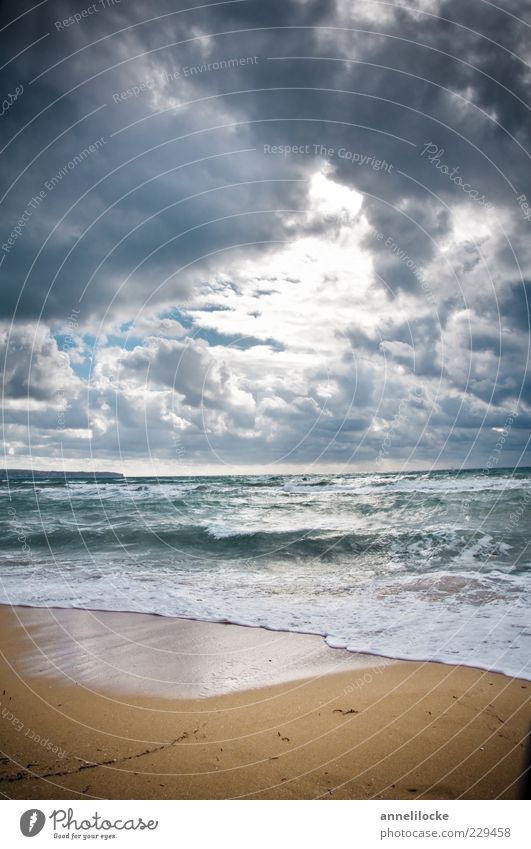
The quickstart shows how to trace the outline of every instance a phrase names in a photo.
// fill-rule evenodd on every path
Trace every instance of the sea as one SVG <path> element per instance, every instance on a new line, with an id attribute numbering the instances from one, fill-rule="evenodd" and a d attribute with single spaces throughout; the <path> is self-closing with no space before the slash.
<path id="1" fill-rule="evenodd" d="M 473 666 L 531 679 L 530 555 L 531 503 L 531 468 L 402 473 L 99 478 L 93 475 L 72 479 L 19 477 L 0 481 L 0 602 L 7 604 L 142 612 L 321 635 L 331 647 L 401 659 L 430 660 Z"/>

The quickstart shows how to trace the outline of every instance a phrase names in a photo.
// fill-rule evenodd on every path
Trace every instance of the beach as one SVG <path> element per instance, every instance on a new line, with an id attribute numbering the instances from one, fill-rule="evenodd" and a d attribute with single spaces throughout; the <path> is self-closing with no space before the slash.
<path id="1" fill-rule="evenodd" d="M 479 669 L 432 662 L 396 661 L 329 648 L 320 636 L 268 631 L 264 629 L 129 613 L 0 606 L 1 667 L 0 790 L 3 798 L 49 799 L 112 798 L 403 799 L 518 798 L 529 722 L 530 682 Z"/>

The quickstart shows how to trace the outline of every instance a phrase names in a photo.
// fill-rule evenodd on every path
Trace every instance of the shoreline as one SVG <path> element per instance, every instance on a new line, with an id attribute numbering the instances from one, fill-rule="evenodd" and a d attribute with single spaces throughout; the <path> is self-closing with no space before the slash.
<path id="1" fill-rule="evenodd" d="M 65 612 L 72 611 L 98 616 L 151 617 L 169 622 L 186 622 L 249 630 L 304 638 L 308 637 L 320 639 L 326 648 L 333 652 L 346 653 L 353 658 L 362 658 L 368 662 L 372 660 L 375 665 L 386 662 L 397 662 L 427 664 L 440 664 L 445 666 L 476 670 L 481 672 L 504 676 L 511 680 L 517 679 L 531 683 L 531 671 L 526 675 L 523 669 L 514 675 L 499 667 L 488 667 L 477 663 L 459 660 L 451 660 L 441 657 L 406 656 L 399 653 L 391 654 L 381 653 L 369 648 L 353 649 L 327 643 L 328 636 L 317 631 L 295 630 L 263 624 L 256 624 L 225 619 L 208 619 L 189 616 L 173 615 L 151 611 L 144 611 L 93 607 L 73 606 L 65 607 L 50 605 L 39 606 L 27 603 L 11 603 L 1 601 L 0 612 L 4 609 Z"/>
<path id="2" fill-rule="evenodd" d="M 94 614 L 78 610 L 0 606 L 1 663 L 0 668 L 1 736 L 0 791 L 6 798 L 161 798 L 404 799 L 517 798 L 524 764 L 531 686 L 525 681 L 466 667 L 408 661 L 382 661 L 326 647 L 322 638 L 139 614 Z M 147 661 L 150 667 L 141 687 L 131 687 Z M 245 688 L 245 684 L 261 677 L 263 683 Z M 189 688 L 187 695 L 177 695 L 184 682 Z M 223 679 L 234 685 L 220 692 Z"/>
<path id="3" fill-rule="evenodd" d="M 140 612 L 80 608 L 42 607 L 0 604 L 0 621 L 4 611 L 10 610 L 22 630 L 27 629 L 30 636 L 23 650 L 18 646 L 18 667 L 25 678 L 44 677 L 57 681 L 75 680 L 77 684 L 96 686 L 106 693 L 110 689 L 122 694 L 148 694 L 174 698 L 205 697 L 239 691 L 251 691 L 261 687 L 329 674 L 348 669 L 355 670 L 383 666 L 396 662 L 390 658 L 329 647 L 320 634 L 296 632 L 256 626 Z M 112 680 L 107 674 L 112 668 Z"/>

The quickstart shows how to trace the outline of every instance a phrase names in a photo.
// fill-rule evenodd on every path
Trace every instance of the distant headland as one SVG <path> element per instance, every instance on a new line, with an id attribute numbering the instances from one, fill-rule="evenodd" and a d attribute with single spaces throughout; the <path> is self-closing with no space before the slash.
<path id="1" fill-rule="evenodd" d="M 0 481 L 22 477 L 27 478 L 47 479 L 52 478 L 64 478 L 68 479 L 93 477 L 98 478 L 103 478 L 124 479 L 123 473 L 91 471 L 89 470 L 83 471 L 76 471 L 54 470 L 50 471 L 44 470 L 22 469 L 9 469 L 0 470 Z"/>

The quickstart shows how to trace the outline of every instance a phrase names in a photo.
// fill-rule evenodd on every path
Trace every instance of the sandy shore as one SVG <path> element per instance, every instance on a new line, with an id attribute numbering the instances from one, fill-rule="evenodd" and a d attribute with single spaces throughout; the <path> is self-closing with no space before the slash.
<path id="1" fill-rule="evenodd" d="M 392 798 L 397 799 L 512 798 L 518 795 L 529 716 L 530 683 L 478 670 L 429 663 L 391 662 L 329 649 L 320 638 L 141 615 L 0 607 L 0 643 L 2 650 L 0 681 L 0 792 L 4 798 Z"/>

